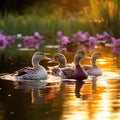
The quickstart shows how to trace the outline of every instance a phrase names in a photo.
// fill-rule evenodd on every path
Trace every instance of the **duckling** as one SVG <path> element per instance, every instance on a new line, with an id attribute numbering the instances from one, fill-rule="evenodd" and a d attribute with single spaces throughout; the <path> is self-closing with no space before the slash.
<path id="1" fill-rule="evenodd" d="M 25 67 L 21 69 L 16 71 L 15 74 L 16 72 L 15 77 L 16 79 L 20 79 L 31 80 L 42 80 L 40 79 L 44 80 L 42 79 L 47 79 L 48 74 L 46 70 L 43 66 L 39 64 L 40 61 L 44 59 L 50 60 L 51 59 L 47 57 L 44 53 L 40 52 L 37 52 L 33 54 L 32 61 L 32 66 L 34 67 Z"/>

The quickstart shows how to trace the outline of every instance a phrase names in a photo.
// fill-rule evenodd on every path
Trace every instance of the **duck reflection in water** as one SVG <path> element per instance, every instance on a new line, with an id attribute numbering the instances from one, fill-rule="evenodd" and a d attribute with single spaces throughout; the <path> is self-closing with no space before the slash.
<path id="1" fill-rule="evenodd" d="M 74 72 L 70 78 L 72 79 L 76 79 L 75 92 L 76 97 L 78 97 L 79 99 L 80 95 L 80 88 L 81 90 L 83 83 L 84 85 L 84 81 L 83 80 L 87 79 L 87 75 L 85 71 L 80 64 L 80 60 L 85 57 L 85 52 L 81 50 L 79 50 L 75 53 L 74 60 L 75 68 Z"/>
<path id="2" fill-rule="evenodd" d="M 53 67 L 52 69 L 52 73 L 53 75 L 57 75 L 55 72 L 59 73 L 58 76 L 60 76 L 63 80 L 64 82 L 64 79 L 67 79 L 67 81 L 70 81 L 70 79 L 75 79 L 76 81 L 75 91 L 75 95 L 78 97 L 80 97 L 80 90 L 84 82 L 83 80 L 88 78 L 87 77 L 87 76 L 85 71 L 80 64 L 80 61 L 83 57 L 84 59 L 85 53 L 83 50 L 79 50 L 75 53 L 74 60 L 74 64 L 75 68 L 74 69 L 71 67 L 69 67 L 66 65 L 67 61 L 64 55 L 60 54 L 56 54 L 54 58 L 54 60 L 55 60 L 59 63 L 59 67 Z M 60 72 L 57 72 L 58 71 Z"/>
<path id="3" fill-rule="evenodd" d="M 46 104 L 48 103 L 55 98 L 55 96 L 59 93 L 60 89 L 61 83 L 60 81 L 52 82 L 44 82 L 44 79 L 43 81 L 39 80 L 29 80 L 25 81 L 15 81 L 16 84 L 15 89 L 19 89 L 23 90 L 27 92 L 30 92 L 31 96 L 31 103 L 34 104 L 38 105 L 39 104 Z"/>
<path id="4" fill-rule="evenodd" d="M 31 103 L 36 104 L 36 105 L 39 104 L 44 104 L 42 103 L 46 104 L 50 102 L 52 99 L 53 101 L 53 97 L 54 99 L 56 95 L 59 90 L 59 87 L 50 87 L 42 89 L 37 89 L 35 88 L 31 90 Z"/>

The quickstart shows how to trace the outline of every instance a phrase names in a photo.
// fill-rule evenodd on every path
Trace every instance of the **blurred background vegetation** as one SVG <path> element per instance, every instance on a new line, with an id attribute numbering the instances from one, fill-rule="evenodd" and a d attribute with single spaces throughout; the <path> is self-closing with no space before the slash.
<path id="1" fill-rule="evenodd" d="M 67 36 L 71 36 L 75 33 L 79 31 L 86 32 L 90 33 L 91 36 L 95 36 L 98 32 L 100 34 L 105 31 L 116 38 L 120 38 L 120 0 L 65 0 L 11 0 L 13 1 L 7 0 L 0 0 L 0 30 L 3 30 L 6 36 L 7 35 L 16 36 L 17 34 L 25 36 L 34 34 L 34 32 L 38 32 L 42 35 L 43 35 L 45 39 L 44 39 L 45 43 L 41 45 L 40 46 L 37 50 L 41 50 L 48 53 L 52 53 L 56 52 L 56 49 L 46 49 L 44 46 L 49 44 L 50 45 L 56 44 L 56 34 L 58 31 L 62 31 L 63 35 Z M 19 51 L 17 47 L 11 46 L 13 47 L 8 47 L 5 49 L 0 50 L 0 67 L 5 69 L 1 72 L 6 71 L 6 68 L 10 68 L 14 65 L 13 69 L 18 69 L 15 67 L 21 67 L 31 63 L 30 62 L 28 63 L 29 58 L 31 58 L 31 57 L 34 52 L 29 50 L 25 51 Z M 19 43 L 23 40 L 19 39 L 14 39 Z M 109 49 L 108 51 L 105 53 L 108 53 Z M 2 42 L 1 45 L 3 44 Z M 111 50 L 110 53 L 111 55 Z"/>
<path id="2" fill-rule="evenodd" d="M 101 33 L 104 31 L 106 31 L 118 38 L 120 37 L 120 1 L 118 0 L 73 0 L 75 1 L 69 0 L 33 0 L 12 0 L 12 2 L 9 0 L 1 0 L 0 7 L 0 29 L 5 31 L 4 32 L 7 34 L 15 34 L 20 33 L 24 35 L 29 34 L 33 34 L 33 32 L 37 31 L 41 33 L 41 34 L 47 31 L 49 33 L 54 36 L 58 30 L 62 30 L 64 34 L 69 35 L 74 33 L 80 30 L 84 32 L 86 31 L 90 33 L 91 35 L 95 35 L 97 33 Z"/>

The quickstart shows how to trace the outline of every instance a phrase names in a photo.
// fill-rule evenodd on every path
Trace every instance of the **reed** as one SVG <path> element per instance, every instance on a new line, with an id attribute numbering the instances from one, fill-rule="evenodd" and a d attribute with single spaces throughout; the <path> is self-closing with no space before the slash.
<path id="1" fill-rule="evenodd" d="M 50 14 L 44 13 L 36 13 L 34 12 L 30 13 L 26 13 L 23 15 L 13 14 L 9 13 L 5 13 L 4 18 L 1 14 L 0 17 L 0 29 L 4 30 L 6 34 L 15 34 L 20 33 L 24 35 L 28 34 L 32 34 L 36 31 L 40 32 L 41 34 L 47 31 L 48 32 L 52 35 L 55 35 L 58 30 L 64 31 L 62 32 L 67 35 L 70 34 L 72 34 L 77 31 L 80 30 L 87 31 L 88 29 L 88 24 L 84 22 L 83 21 L 84 17 L 79 16 L 75 17 L 74 15 L 70 14 L 69 16 L 65 16 L 62 10 L 58 10 Z M 43 15 L 44 14 L 46 15 Z"/>
<path id="2" fill-rule="evenodd" d="M 93 22 L 90 22 L 93 33 L 98 32 L 108 31 L 108 32 L 116 37 L 120 37 L 120 1 L 118 0 L 105 0 L 107 1 L 102 0 L 96 1 L 98 0 L 90 0 L 91 12 L 90 14 L 87 14 L 87 17 Z"/>
<path id="3" fill-rule="evenodd" d="M 88 11 L 83 11 L 83 13 L 82 15 L 78 13 L 77 15 L 70 13 L 65 13 L 62 8 L 57 8 L 57 10 L 55 10 L 56 6 L 52 6 L 51 8 L 47 7 L 45 7 L 38 9 L 32 9 L 25 11 L 23 15 L 14 14 L 6 12 L 5 11 L 5 15 L 3 17 L 0 13 L 0 29 L 4 30 L 6 34 L 16 34 L 20 33 L 24 35 L 27 35 L 32 34 L 36 31 L 37 31 L 41 34 L 43 34 L 46 32 L 50 33 L 52 35 L 56 35 L 56 33 L 59 29 L 60 30 L 66 35 L 74 34 L 76 32 L 80 30 L 84 32 L 86 31 L 93 35 L 94 35 L 97 33 L 102 33 L 103 31 L 107 31 L 111 34 L 116 37 L 120 37 L 120 13 L 119 15 L 120 9 L 120 1 L 118 0 L 105 0 L 107 1 L 101 0 L 90 0 L 90 5 Z"/>

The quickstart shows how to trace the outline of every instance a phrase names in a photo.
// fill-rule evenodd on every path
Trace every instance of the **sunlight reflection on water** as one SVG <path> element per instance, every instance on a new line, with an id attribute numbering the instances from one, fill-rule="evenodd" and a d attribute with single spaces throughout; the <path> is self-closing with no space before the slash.
<path id="1" fill-rule="evenodd" d="M 63 106 L 64 107 L 63 112 L 62 120 L 96 120 L 115 120 L 119 120 L 120 118 L 119 111 L 120 113 L 120 93 L 119 95 L 120 89 L 120 84 L 118 89 L 116 86 L 116 84 L 115 86 L 117 80 L 113 79 L 112 82 L 113 82 L 111 87 L 111 83 L 107 82 L 106 82 L 103 84 L 99 84 L 99 83 L 97 92 L 92 94 L 86 94 L 87 97 L 84 97 L 87 99 L 78 99 L 71 95 L 73 97 L 69 97 L 69 99 L 65 99 Z M 74 91 L 74 87 L 71 86 L 71 91 L 75 92 Z M 82 94 L 83 94 L 82 97 L 85 95 L 84 92 L 87 87 L 82 90 L 84 90 Z M 103 86 L 105 86 L 103 90 L 101 90 Z"/>
<path id="2" fill-rule="evenodd" d="M 100 49 L 102 52 L 105 59 L 101 59 L 97 61 L 98 64 L 101 68 L 103 72 L 103 75 L 97 78 L 97 82 L 96 86 L 97 90 L 95 92 L 91 90 L 92 86 L 91 77 L 86 80 L 80 92 L 81 93 L 81 97 L 80 98 L 76 98 L 75 93 L 75 83 L 74 81 L 70 82 L 53 83 L 53 81 L 49 82 L 49 84 L 45 87 L 40 87 L 43 85 L 42 82 L 38 81 L 26 81 L 20 82 L 18 81 L 16 82 L 9 77 L 10 80 L 6 79 L 8 78 L 3 78 L 6 80 L 0 79 L 0 114 L 0 120 L 4 120 L 8 119 L 12 120 L 19 120 L 23 119 L 30 120 L 41 119 L 41 118 L 45 120 L 120 120 L 120 68 L 120 64 L 119 60 L 120 56 L 119 54 L 115 54 L 107 53 L 107 52 Z M 70 64 L 73 59 L 71 56 L 73 56 L 73 52 L 68 54 L 69 59 L 68 60 Z M 86 60 L 81 63 L 84 64 L 88 64 L 91 62 L 87 60 Z M 52 46 L 47 46 L 48 48 Z M 1 73 L 0 76 L 2 75 Z"/>

